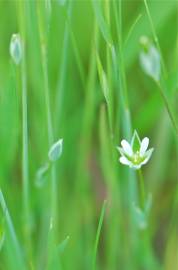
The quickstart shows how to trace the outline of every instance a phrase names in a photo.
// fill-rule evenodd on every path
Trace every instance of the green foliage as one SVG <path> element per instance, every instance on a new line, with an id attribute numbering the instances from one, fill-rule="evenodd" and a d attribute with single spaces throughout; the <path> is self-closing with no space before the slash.
<path id="1" fill-rule="evenodd" d="M 177 6 L 177 1 L 121 1 L 97 0 L 75 1 L 71 0 L 41 1 L 0 1 L 0 40 L 0 176 L 0 270 L 56 269 L 63 270 L 79 269 L 86 270 L 136 270 L 140 269 L 163 270 L 177 269 L 178 261 L 177 229 L 178 225 L 178 176 L 177 172 L 178 160 L 178 112 L 177 107 L 178 95 Z M 124 138 L 130 142 L 134 130 L 138 131 L 140 138 L 148 137 L 154 150 L 151 160 L 143 168 L 144 177 L 140 185 L 137 175 L 130 168 L 119 163 L 119 154 L 116 148 Z M 150 43 L 141 47 L 139 43 L 142 36 L 146 36 Z M 64 149 L 60 139 L 64 139 Z M 138 148 L 138 140 L 134 150 Z M 19 32 L 18 36 L 12 35 Z"/>

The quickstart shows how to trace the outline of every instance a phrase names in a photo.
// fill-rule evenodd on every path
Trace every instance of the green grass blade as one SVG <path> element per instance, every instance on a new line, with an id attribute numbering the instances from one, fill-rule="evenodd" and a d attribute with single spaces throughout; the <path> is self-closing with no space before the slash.
<path id="1" fill-rule="evenodd" d="M 92 3 L 95 14 L 99 27 L 104 39 L 105 39 L 106 43 L 111 45 L 113 43 L 112 40 L 112 39 L 109 27 L 104 18 L 103 13 L 102 15 L 101 5 L 102 1 L 98 1 L 92 0 Z"/>
<path id="2" fill-rule="evenodd" d="M 9 211 L 6 204 L 2 191 L 0 189 L 0 202 L 5 218 L 6 223 L 7 225 L 8 231 L 11 241 L 12 247 L 14 251 L 14 255 L 15 263 L 14 265 L 15 269 L 26 269 L 25 264 L 24 257 L 23 259 L 22 251 L 19 244 L 12 221 L 11 217 L 9 213 Z M 18 265 L 15 265 L 16 264 Z"/>
<path id="3" fill-rule="evenodd" d="M 95 270 L 96 268 L 96 262 L 97 252 L 99 241 L 100 236 L 101 232 L 102 224 L 103 224 L 104 216 L 106 209 L 107 202 L 106 199 L 103 203 L 103 204 L 99 220 L 98 225 L 95 241 L 93 254 L 92 265 L 92 270 Z"/>

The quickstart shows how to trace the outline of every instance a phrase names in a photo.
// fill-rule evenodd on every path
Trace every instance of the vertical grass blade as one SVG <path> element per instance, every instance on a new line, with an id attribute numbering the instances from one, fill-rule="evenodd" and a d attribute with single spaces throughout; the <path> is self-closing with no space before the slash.
<path id="1" fill-rule="evenodd" d="M 93 254 L 92 265 L 92 270 L 95 270 L 96 269 L 96 265 L 97 251 L 100 237 L 101 233 L 102 226 L 104 218 L 105 211 L 106 209 L 107 202 L 106 199 L 103 203 L 102 209 L 101 211 L 99 220 L 98 225 L 95 241 Z"/>
<path id="2" fill-rule="evenodd" d="M 27 245 L 28 251 L 31 255 L 31 235 L 30 229 L 31 231 L 30 225 L 31 221 L 30 210 L 30 196 L 29 191 L 30 193 L 29 176 L 29 162 L 28 158 L 29 154 L 28 145 L 28 123 L 27 102 L 28 104 L 27 97 L 27 86 L 26 65 L 26 26 L 25 20 L 26 12 L 26 6 L 25 2 L 19 2 L 18 4 L 19 16 L 19 25 L 20 31 L 22 38 L 22 59 L 20 69 L 21 84 L 22 106 L 22 168 L 23 190 L 23 210 L 25 226 L 24 225 L 25 235 L 25 240 Z"/>
<path id="3" fill-rule="evenodd" d="M 65 87 L 65 83 L 67 75 L 68 58 L 69 44 L 69 25 L 70 23 L 68 17 L 71 17 L 72 13 L 73 4 L 71 0 L 69 0 L 69 2 L 67 6 L 66 17 L 67 15 L 65 26 L 63 42 L 62 51 L 62 57 L 61 64 L 59 67 L 59 72 L 57 85 L 56 98 L 56 109 L 55 113 L 56 127 L 56 134 L 60 130 L 62 114 L 62 110 L 64 98 Z"/>
<path id="4" fill-rule="evenodd" d="M 38 3 L 38 7 L 37 11 L 38 17 L 39 35 L 40 39 L 40 44 L 41 60 L 43 79 L 43 83 L 45 99 L 46 120 L 47 124 L 48 134 L 48 145 L 49 149 L 50 149 L 54 142 L 54 134 L 52 120 L 52 114 L 50 100 L 50 90 L 48 74 L 48 68 L 47 59 L 48 55 L 47 44 L 47 37 L 48 39 L 47 33 L 48 33 L 45 22 L 45 14 L 42 13 L 42 10 L 40 10 L 41 4 L 43 5 L 45 3 Z M 48 245 L 47 249 L 48 253 L 48 257 L 47 264 L 50 261 L 53 253 L 54 248 L 54 244 L 56 241 L 55 237 L 55 233 L 57 232 L 58 221 L 57 206 L 57 189 L 56 168 L 54 163 L 51 168 L 50 179 L 50 209 L 48 239 Z M 49 17 L 48 19 L 48 23 L 50 21 Z M 49 24 L 48 27 L 49 29 Z"/>

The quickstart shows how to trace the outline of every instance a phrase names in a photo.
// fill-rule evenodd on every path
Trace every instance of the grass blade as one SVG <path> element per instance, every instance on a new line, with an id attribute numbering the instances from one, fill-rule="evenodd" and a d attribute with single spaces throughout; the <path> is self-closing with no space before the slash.
<path id="1" fill-rule="evenodd" d="M 107 202 L 106 199 L 103 203 L 103 204 L 99 220 L 98 225 L 95 241 L 93 254 L 92 265 L 92 270 L 95 270 L 96 268 L 96 263 L 97 251 L 100 237 L 102 225 L 103 223 L 105 211 L 106 209 Z"/>
<path id="2" fill-rule="evenodd" d="M 16 265 L 14 264 L 15 269 L 26 269 L 25 267 L 25 263 L 23 258 L 22 251 L 19 244 L 12 221 L 11 217 L 10 216 L 9 211 L 6 204 L 2 191 L 0 189 L 0 203 L 5 217 L 6 225 L 7 223 L 8 232 L 10 236 L 12 246 L 13 246 L 15 262 L 18 264 Z"/>

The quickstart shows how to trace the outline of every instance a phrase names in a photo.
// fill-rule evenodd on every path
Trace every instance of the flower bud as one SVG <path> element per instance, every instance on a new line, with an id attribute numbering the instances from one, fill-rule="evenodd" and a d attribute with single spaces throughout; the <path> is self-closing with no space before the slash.
<path id="1" fill-rule="evenodd" d="M 10 54 L 12 58 L 16 65 L 19 65 L 21 61 L 22 57 L 22 43 L 21 39 L 20 34 L 13 34 L 11 38 L 10 45 Z"/>

